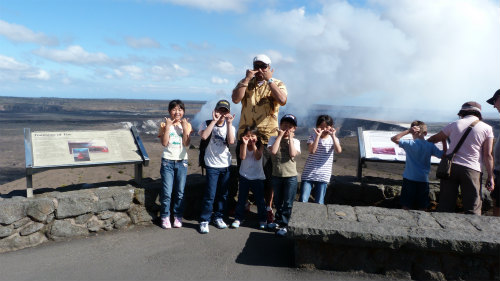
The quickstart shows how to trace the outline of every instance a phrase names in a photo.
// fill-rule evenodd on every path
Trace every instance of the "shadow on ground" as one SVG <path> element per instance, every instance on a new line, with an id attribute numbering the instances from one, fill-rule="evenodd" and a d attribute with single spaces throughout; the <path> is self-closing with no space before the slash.
<path id="1" fill-rule="evenodd" d="M 293 240 L 285 238 L 277 237 L 275 236 L 274 232 L 252 232 L 246 242 L 245 246 L 242 251 L 235 260 L 236 263 L 254 266 L 288 267 L 294 267 L 294 249 Z"/>

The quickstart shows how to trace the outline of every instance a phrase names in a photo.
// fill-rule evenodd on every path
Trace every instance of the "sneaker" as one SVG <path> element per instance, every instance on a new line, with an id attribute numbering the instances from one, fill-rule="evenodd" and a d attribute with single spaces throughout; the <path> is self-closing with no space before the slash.
<path id="1" fill-rule="evenodd" d="M 162 218 L 161 221 L 161 227 L 164 229 L 169 229 L 171 228 L 171 224 L 169 218 L 170 217 L 165 217 L 167 218 Z"/>
<path id="2" fill-rule="evenodd" d="M 278 229 L 279 227 L 280 226 L 276 223 L 274 221 L 273 223 L 269 223 L 267 224 L 267 228 L 272 229 Z"/>
<path id="3" fill-rule="evenodd" d="M 215 226 L 220 229 L 224 229 L 228 227 L 227 226 L 225 222 L 224 222 L 222 218 L 217 218 L 214 222 Z"/>
<path id="4" fill-rule="evenodd" d="M 231 225 L 231 228 L 239 228 L 241 222 L 239 220 L 235 220 Z"/>
<path id="5" fill-rule="evenodd" d="M 201 234 L 205 234 L 209 233 L 209 229 L 208 222 L 201 222 L 199 227 L 199 231 Z"/>
<path id="6" fill-rule="evenodd" d="M 176 217 L 174 217 L 174 221 L 173 226 L 174 228 L 178 228 L 182 227 L 182 218 Z"/>
<path id="7" fill-rule="evenodd" d="M 274 215 L 272 209 L 268 209 L 270 210 L 267 210 L 267 223 L 269 224 L 274 222 Z"/>
<path id="8" fill-rule="evenodd" d="M 259 222 L 259 229 L 264 230 L 262 229 L 266 229 L 267 225 L 267 224 L 264 220 L 263 222 Z"/>
<path id="9" fill-rule="evenodd" d="M 285 237 L 287 233 L 287 228 L 285 227 L 280 229 L 276 232 L 276 233 L 277 236 L 281 237 Z"/>

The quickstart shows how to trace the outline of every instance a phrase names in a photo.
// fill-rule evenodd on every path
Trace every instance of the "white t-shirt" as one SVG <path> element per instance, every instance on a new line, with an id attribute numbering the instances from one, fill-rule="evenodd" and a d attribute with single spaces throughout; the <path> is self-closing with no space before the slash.
<path id="1" fill-rule="evenodd" d="M 167 146 L 165 146 L 162 157 L 169 160 L 188 160 L 188 154 L 186 148 L 182 143 L 183 134 L 183 130 L 181 124 L 172 125 L 169 130 L 169 142 Z"/>
<path id="2" fill-rule="evenodd" d="M 263 156 L 258 160 L 255 159 L 255 151 L 251 151 L 247 149 L 246 154 L 246 158 L 242 160 L 241 159 L 240 171 L 239 169 L 239 174 L 249 180 L 265 180 L 265 176 L 263 168 Z"/>
<path id="3" fill-rule="evenodd" d="M 208 145 L 205 152 L 204 160 L 207 167 L 216 168 L 225 168 L 231 166 L 231 154 L 225 140 L 227 136 L 227 124 L 224 120 L 224 122 L 221 126 L 215 125 L 213 129 L 209 144 Z M 199 135 L 207 128 L 206 122 L 203 122 L 200 124 Z M 233 135 L 234 137 L 235 127 L 231 125 Z"/>

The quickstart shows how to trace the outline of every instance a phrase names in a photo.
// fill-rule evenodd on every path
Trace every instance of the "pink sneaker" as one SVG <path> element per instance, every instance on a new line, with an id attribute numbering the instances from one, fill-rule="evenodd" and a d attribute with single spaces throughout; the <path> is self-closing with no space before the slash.
<path id="1" fill-rule="evenodd" d="M 161 227 L 164 229 L 169 229 L 171 228 L 171 224 L 169 218 L 170 217 L 165 217 L 167 218 L 162 218 L 161 221 Z"/>
<path id="2" fill-rule="evenodd" d="M 174 217 L 174 221 L 173 226 L 174 228 L 178 228 L 182 227 L 182 218 Z"/>

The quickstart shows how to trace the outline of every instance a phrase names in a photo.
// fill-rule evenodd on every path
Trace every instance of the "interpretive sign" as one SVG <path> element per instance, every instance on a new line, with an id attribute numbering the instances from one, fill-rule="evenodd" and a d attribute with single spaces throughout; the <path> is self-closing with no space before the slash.
<path id="1" fill-rule="evenodd" d="M 361 178 L 362 174 L 362 166 L 366 161 L 381 162 L 406 162 L 406 156 L 405 151 L 392 141 L 391 138 L 400 132 L 393 131 L 379 131 L 369 130 L 363 131 L 362 127 L 358 127 L 358 142 L 359 148 L 358 171 L 358 178 Z M 439 158 L 432 156 L 431 159 L 431 164 L 439 164 L 440 160 Z M 408 134 L 400 139 L 412 139 L 412 135 Z M 437 142 L 436 146 L 440 149 L 442 149 L 442 144 Z M 432 134 L 428 134 L 430 137 Z"/>
<path id="2" fill-rule="evenodd" d="M 70 168 L 95 166 L 117 164 L 136 164 L 135 181 L 140 182 L 142 175 L 142 166 L 147 166 L 149 162 L 149 158 L 136 129 L 133 127 L 129 130 L 124 129 L 104 131 L 59 131 L 53 132 L 41 131 L 31 132 L 29 128 L 25 128 L 25 144 L 27 187 L 27 196 L 32 197 L 32 175 L 34 171 L 61 168 Z"/>

